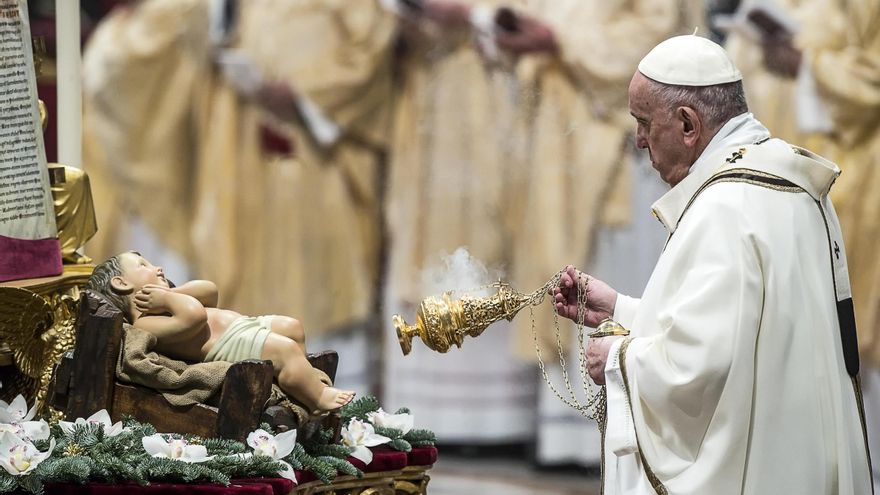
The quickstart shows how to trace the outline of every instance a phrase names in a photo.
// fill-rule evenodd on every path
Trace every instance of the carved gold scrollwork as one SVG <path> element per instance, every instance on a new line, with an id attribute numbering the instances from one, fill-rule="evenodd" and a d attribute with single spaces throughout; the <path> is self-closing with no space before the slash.
<path id="1" fill-rule="evenodd" d="M 375 487 L 369 488 L 360 492 L 359 495 L 395 495 L 394 490 L 388 487 Z"/>
<path id="2" fill-rule="evenodd" d="M 310 482 L 299 485 L 293 493 L 299 495 L 395 495 L 394 482 L 404 475 L 402 471 L 387 471 L 375 473 L 367 473 L 361 478 L 350 476 L 338 476 L 331 484 L 327 485 L 319 481 Z"/>
<path id="3" fill-rule="evenodd" d="M 420 495 L 423 493 L 420 485 L 417 485 L 409 481 L 395 481 L 394 488 L 397 495 Z"/>
<path id="4" fill-rule="evenodd" d="M 80 292 L 91 272 L 92 266 L 79 266 L 68 269 L 61 277 L 28 285 L 24 282 L 19 286 L 0 286 L 0 342 L 7 345 L 12 352 L 17 370 L 23 377 L 14 381 L 26 388 L 13 391 L 25 395 L 29 402 L 36 400 L 38 413 L 49 418 L 60 415 L 46 406 L 46 400 L 53 369 L 64 353 L 73 348 L 75 341 L 75 328 Z"/>
<path id="5" fill-rule="evenodd" d="M 396 477 L 394 485 L 395 495 L 427 495 L 427 487 L 431 477 L 426 472 L 431 468 L 424 466 L 411 466 L 404 469 L 402 475 Z"/>
<path id="6" fill-rule="evenodd" d="M 13 352 L 15 364 L 21 372 L 31 378 L 36 378 L 40 376 L 44 344 L 42 336 L 54 323 L 54 313 L 49 302 L 39 295 L 26 289 L 15 287 L 0 287 L 0 338 Z"/>
<path id="7" fill-rule="evenodd" d="M 46 331 L 42 337 L 48 346 L 44 352 L 36 395 L 36 400 L 39 406 L 38 411 L 54 416 L 58 414 L 50 410 L 45 404 L 54 368 L 65 352 L 74 348 L 76 336 L 76 316 L 78 312 L 79 288 L 62 293 L 54 293 L 49 297 L 50 305 L 54 308 L 55 324 Z"/>

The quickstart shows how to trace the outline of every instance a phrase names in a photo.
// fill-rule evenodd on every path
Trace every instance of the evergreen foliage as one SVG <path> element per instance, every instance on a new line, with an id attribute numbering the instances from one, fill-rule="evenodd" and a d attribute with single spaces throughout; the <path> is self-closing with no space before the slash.
<path id="1" fill-rule="evenodd" d="M 295 470 L 305 470 L 301 460 L 302 456 L 305 455 L 305 450 L 301 444 L 297 443 L 294 447 L 294 449 L 292 453 L 283 460 L 287 461 Z"/>
<path id="2" fill-rule="evenodd" d="M 340 413 L 342 418 L 343 424 L 347 424 L 353 417 L 362 421 L 368 421 L 367 414 L 373 412 L 377 411 L 380 407 L 378 400 L 374 396 L 366 395 L 351 402 L 342 408 L 341 407 Z"/>
<path id="3" fill-rule="evenodd" d="M 404 435 L 402 431 L 392 428 L 374 426 L 375 433 L 392 439 L 386 445 L 395 450 L 409 452 L 414 447 L 422 447 L 435 446 L 436 438 L 433 432 L 425 429 L 413 429 Z M 358 419 L 362 421 L 368 421 L 368 414 L 377 411 L 380 407 L 378 400 L 374 396 L 366 395 L 350 403 L 341 409 L 342 420 L 345 425 L 352 419 Z M 408 408 L 402 407 L 393 414 L 412 414 Z"/>
<path id="4" fill-rule="evenodd" d="M 148 480 L 155 481 L 185 483 L 202 482 L 228 484 L 230 477 L 222 472 L 210 466 L 211 462 L 195 463 L 189 463 L 167 458 L 149 457 L 139 464 L 138 469 Z"/>
<path id="5" fill-rule="evenodd" d="M 402 437 L 414 447 L 421 447 L 434 446 L 436 442 L 436 436 L 432 431 L 424 429 L 412 429 L 405 435 Z"/>
<path id="6" fill-rule="evenodd" d="M 341 444 L 331 443 L 333 432 L 330 428 L 324 428 L 314 433 L 311 438 L 302 441 L 301 443 L 305 451 L 314 457 L 333 457 L 344 460 L 352 453 L 354 449 Z"/>
<path id="7" fill-rule="evenodd" d="M 297 456 L 297 459 L 302 467 L 301 469 L 313 472 L 319 480 L 327 484 L 328 484 L 332 481 L 336 474 L 336 469 L 327 462 L 314 457 L 310 455 L 302 449 Z M 293 454 L 297 454 L 296 449 Z"/>
<path id="8" fill-rule="evenodd" d="M 360 478 L 362 478 L 364 474 L 362 471 L 346 460 L 331 456 L 321 456 L 316 459 L 323 462 L 324 462 L 336 469 L 339 473 Z"/>
<path id="9" fill-rule="evenodd" d="M 0 477 L 0 492 L 10 492 L 16 489 L 18 484 L 16 480 L 10 475 L 4 471 Z"/>
<path id="10" fill-rule="evenodd" d="M 412 449 L 412 445 L 401 437 L 399 438 L 395 438 L 390 441 L 387 445 L 391 448 L 395 450 L 406 452 L 410 452 Z"/>
<path id="11" fill-rule="evenodd" d="M 126 416 L 123 420 L 125 430 L 114 436 L 106 436 L 101 424 L 75 424 L 68 432 L 53 424 L 49 432 L 56 443 L 52 454 L 26 475 L 15 476 L 0 468 L 0 493 L 19 492 L 42 494 L 44 483 L 87 483 L 93 481 L 111 483 L 133 482 L 143 486 L 153 482 L 228 484 L 231 478 L 277 477 L 284 468 L 282 462 L 267 456 L 251 454 L 252 449 L 241 442 L 218 438 L 204 439 L 193 435 L 163 434 L 166 439 L 183 439 L 192 445 L 203 445 L 211 459 L 198 463 L 151 456 L 143 447 L 143 438 L 157 433 L 153 426 Z M 321 481 L 328 484 L 339 474 L 361 477 L 365 474 L 346 459 L 355 448 L 332 442 L 333 432 L 329 429 L 323 429 L 297 443 L 290 455 L 283 459 L 296 470 L 311 471 Z M 390 438 L 389 447 L 407 452 L 414 446 L 429 446 L 435 443 L 435 435 L 427 430 L 413 429 L 405 435 L 398 429 L 375 427 L 376 433 Z M 368 414 L 379 410 L 378 400 L 372 396 L 364 396 L 340 409 L 344 424 L 355 418 L 368 422 Z M 41 453 L 50 448 L 50 440 L 39 440 L 33 443 Z M 273 429 L 263 422 L 260 428 L 274 435 Z M 396 413 L 409 413 L 409 409 L 401 408 Z"/>
<path id="12" fill-rule="evenodd" d="M 241 442 L 218 438 L 204 439 L 193 435 L 165 434 L 166 438 L 184 439 L 190 444 L 204 446 L 212 459 L 198 463 L 183 462 L 175 459 L 152 457 L 143 449 L 143 438 L 157 433 L 153 426 L 125 418 L 126 431 L 108 438 L 100 425 L 74 425 L 68 433 L 55 424 L 51 428 L 51 434 L 56 443 L 52 455 L 26 475 L 14 476 L 0 468 L 0 493 L 20 491 L 41 495 L 43 483 L 84 483 L 95 481 L 112 483 L 131 482 L 146 485 L 152 482 L 228 484 L 231 478 L 276 477 L 283 468 L 280 462 L 267 456 L 249 454 L 252 449 Z M 326 430 L 317 433 L 303 445 L 296 444 L 292 453 L 285 459 L 294 469 L 313 471 L 320 480 L 328 484 L 339 474 L 362 476 L 361 472 L 345 459 L 353 449 L 340 445 L 331 443 L 332 431 Z M 49 450 L 49 440 L 33 442 L 40 451 Z M 261 428 L 272 434 L 271 428 L 264 424 Z"/>

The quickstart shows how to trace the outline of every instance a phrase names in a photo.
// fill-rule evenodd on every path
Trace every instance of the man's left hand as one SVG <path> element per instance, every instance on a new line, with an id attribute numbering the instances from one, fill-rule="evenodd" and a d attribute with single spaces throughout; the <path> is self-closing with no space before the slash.
<path id="1" fill-rule="evenodd" d="M 598 385 L 605 385 L 605 368 L 608 357 L 609 351 L 613 343 L 624 337 L 618 336 L 608 336 L 610 337 L 594 338 L 589 339 L 586 355 L 587 366 L 589 374 L 593 381 Z"/>
<path id="2" fill-rule="evenodd" d="M 792 79 L 797 77 L 802 59 L 802 52 L 794 46 L 791 37 L 765 36 L 762 41 L 762 46 L 764 57 L 764 65 L 771 72 L 782 77 Z"/>
<path id="3" fill-rule="evenodd" d="M 516 19 L 516 31 L 510 31 L 501 29 L 497 30 L 496 42 L 499 47 L 515 55 L 522 55 L 541 52 L 550 53 L 556 53 L 559 48 L 553 29 L 548 25 L 534 17 L 517 12 Z"/>
<path id="4" fill-rule="evenodd" d="M 465 27 L 469 24 L 470 6 L 459 1 L 455 0 L 425 0 L 422 4 L 424 17 L 442 26 L 452 28 L 461 27 Z"/>
<path id="5" fill-rule="evenodd" d="M 293 89 L 287 84 L 280 82 L 269 82 L 263 84 L 257 91 L 254 97 L 257 104 L 283 122 L 293 122 L 298 116 L 296 101 L 297 96 Z"/>

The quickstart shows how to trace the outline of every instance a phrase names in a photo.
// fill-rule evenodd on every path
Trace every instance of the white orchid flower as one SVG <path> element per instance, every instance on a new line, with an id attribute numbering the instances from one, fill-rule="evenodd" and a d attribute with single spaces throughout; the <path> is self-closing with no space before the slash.
<path id="1" fill-rule="evenodd" d="M 293 451 L 296 441 L 296 430 L 290 430 L 277 435 L 273 435 L 261 429 L 257 429 L 249 434 L 247 438 L 247 444 L 253 448 L 255 455 L 261 455 L 270 457 L 282 464 L 283 469 L 279 474 L 283 477 L 297 483 L 294 471 L 291 465 L 282 459 L 287 456 Z"/>
<path id="2" fill-rule="evenodd" d="M 43 420 L 38 421 L 27 421 L 19 423 L 0 423 L 0 433 L 8 432 L 20 438 L 31 441 L 42 440 L 48 439 L 50 435 L 50 431 L 49 424 Z"/>
<path id="3" fill-rule="evenodd" d="M 55 440 L 51 438 L 49 449 L 45 452 L 41 452 L 30 442 L 22 439 L 9 432 L 3 432 L 0 436 L 0 464 L 9 474 L 17 476 L 27 474 L 37 467 L 38 464 L 50 456 L 55 446 Z"/>
<path id="4" fill-rule="evenodd" d="M 36 413 L 37 403 L 28 410 L 26 401 L 22 395 L 18 395 L 10 405 L 0 399 L 0 433 L 5 432 L 9 432 L 23 439 L 26 439 L 31 441 L 48 439 L 50 434 L 48 423 L 42 420 L 38 421 L 31 421 Z"/>
<path id="5" fill-rule="evenodd" d="M 24 435 L 19 435 L 20 437 L 25 438 L 31 441 L 44 440 L 50 438 L 50 428 L 48 423 L 44 420 L 37 421 L 24 421 L 18 425 L 24 429 Z"/>
<path id="6" fill-rule="evenodd" d="M 27 407 L 27 403 L 22 395 L 18 395 L 12 402 L 8 404 L 4 401 L 0 400 L 0 423 L 16 424 L 31 420 L 35 416 L 37 406 L 36 402 L 29 410 Z"/>
<path id="7" fill-rule="evenodd" d="M 19 423 L 15 424 L 11 423 L 0 423 L 0 434 L 5 433 L 9 433 L 22 438 L 26 437 L 26 433 L 24 427 Z"/>
<path id="8" fill-rule="evenodd" d="M 86 419 L 78 418 L 73 422 L 63 421 L 59 421 L 59 425 L 63 432 L 67 434 L 71 433 L 76 425 L 100 425 L 103 431 L 105 436 L 110 437 L 116 436 L 124 431 L 121 420 L 112 425 L 110 416 L 106 409 L 102 409 Z"/>
<path id="9" fill-rule="evenodd" d="M 414 415 L 405 413 L 395 414 L 390 414 L 379 408 L 378 410 L 367 414 L 368 420 L 374 425 L 378 427 L 391 428 L 401 431 L 403 435 L 407 434 L 413 427 L 414 423 Z"/>
<path id="10" fill-rule="evenodd" d="M 214 456 L 208 456 L 206 447 L 201 445 L 190 445 L 185 439 L 175 439 L 167 440 L 159 433 L 142 438 L 142 443 L 144 448 L 147 453 L 154 457 L 167 458 L 190 463 L 198 463 L 213 459 Z"/>
<path id="11" fill-rule="evenodd" d="M 7 432 L 11 433 L 21 439 L 32 441 L 49 439 L 49 423 L 41 420 L 39 421 L 23 421 L 20 423 L 0 423 L 0 433 Z"/>
<path id="12" fill-rule="evenodd" d="M 376 434 L 373 425 L 364 422 L 357 419 L 351 419 L 348 425 L 341 430 L 342 443 L 346 446 L 355 448 L 351 456 L 356 458 L 369 465 L 373 458 L 373 454 L 369 447 L 377 446 L 391 441 L 391 438 Z"/>

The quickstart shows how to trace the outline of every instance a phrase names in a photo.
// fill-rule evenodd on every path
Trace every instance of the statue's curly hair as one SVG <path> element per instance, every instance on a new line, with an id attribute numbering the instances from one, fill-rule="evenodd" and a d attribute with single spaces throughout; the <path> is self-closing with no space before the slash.
<path id="1" fill-rule="evenodd" d="M 112 286 L 111 281 L 114 277 L 123 275 L 119 254 L 108 259 L 95 267 L 87 283 L 87 289 L 101 296 L 109 302 L 123 314 L 128 323 L 132 323 L 132 317 L 130 309 L 130 301 L 131 295 L 121 294 L 115 291 Z"/>

